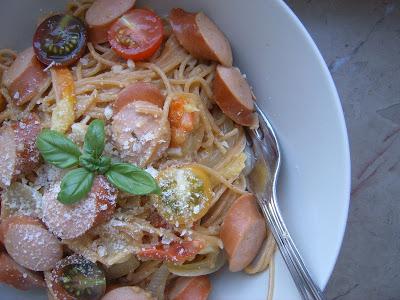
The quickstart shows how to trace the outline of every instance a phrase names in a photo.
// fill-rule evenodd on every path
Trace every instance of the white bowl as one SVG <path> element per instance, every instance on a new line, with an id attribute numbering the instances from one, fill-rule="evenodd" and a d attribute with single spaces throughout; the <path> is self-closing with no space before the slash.
<path id="1" fill-rule="evenodd" d="M 314 43 L 300 22 L 287 6 L 281 0 L 254 0 L 245 2 L 241 0 L 204 0 L 200 1 L 178 0 L 149 0 L 141 3 L 156 9 L 160 14 L 166 14 L 171 7 L 180 7 L 194 11 L 203 10 L 218 24 L 228 37 L 234 50 L 234 62 L 247 76 L 254 89 L 258 101 L 270 118 L 277 132 L 283 151 L 283 167 L 279 184 L 279 202 L 286 223 L 311 273 L 321 288 L 325 287 L 332 271 L 341 245 L 347 218 L 350 187 L 350 160 L 347 134 L 341 106 L 335 87 L 324 61 Z M 21 49 L 30 45 L 37 17 L 46 11 L 63 8 L 61 1 L 41 0 L 2 0 L 2 10 L 0 20 L 0 46 Z M 224 271 L 213 276 L 213 291 L 210 299 L 264 299 L 267 291 L 268 273 L 252 276 Z M 279 254 L 276 258 L 275 300 L 294 300 L 300 297 Z M 21 292 L 5 286 L 0 286 L 0 299 L 9 299 L 45 299 L 45 295 L 38 292 Z"/>

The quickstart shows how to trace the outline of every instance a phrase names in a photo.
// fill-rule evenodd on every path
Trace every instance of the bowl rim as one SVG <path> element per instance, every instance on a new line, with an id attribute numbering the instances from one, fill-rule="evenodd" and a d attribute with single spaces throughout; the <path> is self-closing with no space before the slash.
<path id="1" fill-rule="evenodd" d="M 334 104 L 334 111 L 331 113 L 335 114 L 340 131 L 338 131 L 340 138 L 343 142 L 339 148 L 341 153 L 344 167 L 342 171 L 343 177 L 342 183 L 346 197 L 342 199 L 341 206 L 343 208 L 339 216 L 338 214 L 336 231 L 338 232 L 338 237 L 335 244 L 336 249 L 335 253 L 336 255 L 331 257 L 324 265 L 324 269 L 326 270 L 326 274 L 317 280 L 322 283 L 321 288 L 325 288 L 333 271 L 342 247 L 348 218 L 350 201 L 351 181 L 351 166 L 349 142 L 347 130 L 342 105 L 338 93 L 331 74 L 317 46 L 308 31 L 299 19 L 287 4 L 282 0 L 262 0 L 265 1 L 270 1 L 280 7 L 287 16 L 290 21 L 298 28 L 300 33 L 306 42 L 310 47 L 315 59 L 316 64 L 318 64 L 321 70 L 322 75 L 327 82 L 327 93 L 329 93 L 331 100 Z"/>
<path id="2" fill-rule="evenodd" d="M 345 167 L 343 171 L 345 187 L 345 192 L 347 196 L 344 203 L 346 205 L 345 209 L 340 217 L 338 223 L 340 223 L 340 242 L 337 248 L 336 254 L 332 263 L 327 264 L 328 272 L 329 270 L 327 278 L 322 278 L 322 289 L 325 289 L 332 274 L 342 248 L 349 214 L 350 201 L 351 195 L 351 160 L 349 140 L 343 109 L 337 89 L 331 74 L 325 61 L 315 42 L 301 21 L 288 5 L 282 0 L 273 0 L 277 3 L 300 30 L 303 36 L 311 47 L 317 61 L 320 66 L 323 73 L 329 84 L 329 92 L 331 93 L 335 103 L 336 113 L 340 127 L 340 133 L 344 142 L 342 150 Z"/>

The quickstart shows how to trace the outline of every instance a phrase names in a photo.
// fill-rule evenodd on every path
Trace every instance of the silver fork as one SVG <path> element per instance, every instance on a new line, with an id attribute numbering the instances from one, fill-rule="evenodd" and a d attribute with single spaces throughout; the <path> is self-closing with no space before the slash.
<path id="1" fill-rule="evenodd" d="M 260 119 L 260 126 L 256 129 L 245 128 L 248 141 L 254 152 L 256 161 L 254 168 L 248 177 L 249 186 L 249 190 L 256 195 L 259 204 L 277 243 L 279 249 L 301 295 L 303 299 L 324 299 L 323 294 L 310 275 L 290 235 L 282 218 L 277 202 L 276 189 L 281 160 L 281 155 L 279 145 L 274 131 L 267 117 L 261 110 L 256 103 L 255 107 Z"/>

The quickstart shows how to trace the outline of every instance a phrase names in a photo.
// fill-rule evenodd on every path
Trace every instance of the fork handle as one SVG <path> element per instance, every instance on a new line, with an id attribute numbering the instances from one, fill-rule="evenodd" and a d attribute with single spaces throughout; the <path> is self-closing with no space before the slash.
<path id="1" fill-rule="evenodd" d="M 304 300 L 323 300 L 325 298 L 322 292 L 313 280 L 310 275 L 291 237 L 281 216 L 276 200 L 276 196 L 274 192 L 270 200 L 263 199 L 261 208 L 269 224 L 269 227 L 277 243 L 278 247 L 289 270 L 301 295 Z"/>

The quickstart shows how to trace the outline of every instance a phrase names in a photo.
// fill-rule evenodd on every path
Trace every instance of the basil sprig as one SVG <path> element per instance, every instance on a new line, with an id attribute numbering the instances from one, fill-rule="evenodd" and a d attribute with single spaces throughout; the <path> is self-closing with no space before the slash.
<path id="1" fill-rule="evenodd" d="M 154 180 L 152 176 L 148 173 L 137 167 L 131 164 L 125 163 L 114 163 L 105 174 L 108 180 L 115 186 L 119 189 L 129 194 L 144 195 L 151 193 L 160 193 L 161 190 L 157 187 L 155 188 L 152 182 Z"/>
<path id="2" fill-rule="evenodd" d="M 133 195 L 142 195 L 154 193 L 159 193 L 160 189 L 155 180 L 149 173 L 131 164 L 118 162 L 112 162 L 110 158 L 102 155 L 105 145 L 105 137 L 104 122 L 100 120 L 94 120 L 90 124 L 86 133 L 82 153 L 77 145 L 71 140 L 64 135 L 58 132 L 46 129 L 41 132 L 36 140 L 36 144 L 44 160 L 49 163 L 63 169 L 81 166 L 68 172 L 61 181 L 61 188 L 57 199 L 64 204 L 73 204 L 85 197 L 90 192 L 96 174 L 104 174 L 111 184 L 120 190 Z"/>
<path id="3" fill-rule="evenodd" d="M 71 140 L 67 138 L 62 134 L 58 132 L 46 129 L 41 132 L 41 134 L 37 137 L 36 144 L 39 150 L 45 161 L 58 167 L 63 169 L 77 166 L 79 162 L 79 157 L 81 156 L 81 152 L 77 146 Z"/>
<path id="4" fill-rule="evenodd" d="M 88 128 L 86 135 L 85 134 L 83 149 L 84 153 L 89 155 L 94 158 L 99 158 L 101 155 L 104 149 L 105 143 L 104 144 L 105 138 L 104 122 L 102 120 L 98 120 L 96 119 L 91 122 Z"/>
<path id="5" fill-rule="evenodd" d="M 61 189 L 58 195 L 58 200 L 64 204 L 72 204 L 78 201 L 87 195 L 87 193 L 91 190 L 95 176 L 95 173 L 88 170 L 84 168 L 77 168 L 68 172 L 63 178 L 61 182 Z"/>

